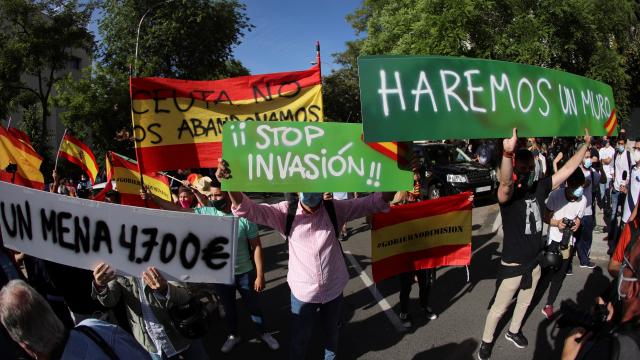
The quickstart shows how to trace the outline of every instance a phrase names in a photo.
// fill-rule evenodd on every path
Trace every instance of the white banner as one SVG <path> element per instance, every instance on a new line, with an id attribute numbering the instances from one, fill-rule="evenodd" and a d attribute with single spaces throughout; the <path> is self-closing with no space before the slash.
<path id="1" fill-rule="evenodd" d="M 75 267 L 91 270 L 101 262 L 106 262 L 121 273 L 139 277 L 148 266 L 156 266 L 168 280 L 210 283 L 233 283 L 234 277 L 237 224 L 237 218 L 198 215 L 185 213 L 111 204 L 59 195 L 0 182 L 0 231 L 5 247 L 43 259 Z"/>

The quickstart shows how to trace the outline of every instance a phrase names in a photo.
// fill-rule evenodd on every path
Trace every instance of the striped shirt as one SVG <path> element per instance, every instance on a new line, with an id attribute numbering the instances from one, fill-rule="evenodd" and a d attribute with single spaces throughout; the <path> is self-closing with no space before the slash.
<path id="1" fill-rule="evenodd" d="M 298 206 L 289 238 L 289 259 L 287 280 L 293 294 L 300 301 L 308 303 L 326 303 L 338 297 L 342 292 L 347 283 L 349 278 L 339 241 L 336 237 L 331 220 L 324 207 L 313 213 L 308 213 Z M 236 216 L 243 217 L 255 223 L 268 226 L 283 234 L 285 230 L 288 207 L 288 202 L 284 201 L 273 205 L 263 204 L 258 205 L 243 194 L 243 202 L 232 211 Z M 338 230 L 348 221 L 378 212 L 388 211 L 389 205 L 383 200 L 381 192 L 366 197 L 347 200 L 333 201 L 336 212 Z"/>

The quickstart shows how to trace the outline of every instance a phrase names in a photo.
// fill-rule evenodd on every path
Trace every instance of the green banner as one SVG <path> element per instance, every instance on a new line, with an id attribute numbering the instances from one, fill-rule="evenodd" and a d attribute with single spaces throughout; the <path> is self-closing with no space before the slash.
<path id="1" fill-rule="evenodd" d="M 565 72 L 527 65 L 498 61 L 466 58 L 431 56 L 365 56 L 358 58 L 360 91 L 365 141 L 400 141 L 466 138 L 501 138 L 510 136 L 512 127 L 517 127 L 521 136 L 575 136 L 584 134 L 584 128 L 588 128 L 592 135 L 606 135 L 605 124 L 616 106 L 611 87 L 603 83 Z"/>
<path id="2" fill-rule="evenodd" d="M 395 143 L 367 144 L 362 141 L 362 126 L 358 124 L 329 123 L 271 122 L 247 122 L 235 123 L 229 122 L 223 128 L 223 157 L 228 163 L 233 177 L 223 183 L 223 189 L 233 191 L 274 192 L 331 192 L 335 191 L 352 192 L 387 191 L 408 190 L 412 188 L 413 176 L 408 166 L 400 166 L 398 160 L 398 147 Z M 400 160 L 405 159 L 410 150 L 400 146 Z"/>

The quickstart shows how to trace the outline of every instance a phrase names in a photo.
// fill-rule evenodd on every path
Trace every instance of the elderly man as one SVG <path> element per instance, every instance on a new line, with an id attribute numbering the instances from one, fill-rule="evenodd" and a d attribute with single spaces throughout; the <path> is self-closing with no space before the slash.
<path id="1" fill-rule="evenodd" d="M 22 280 L 11 280 L 0 292 L 0 321 L 7 330 L 13 340 L 19 344 L 33 359 L 60 359 L 64 360 L 93 359 L 150 359 L 149 355 L 136 341 L 132 336 L 116 326 L 96 319 L 88 319 L 83 321 L 73 330 L 67 331 L 44 298 L 32 288 Z"/>

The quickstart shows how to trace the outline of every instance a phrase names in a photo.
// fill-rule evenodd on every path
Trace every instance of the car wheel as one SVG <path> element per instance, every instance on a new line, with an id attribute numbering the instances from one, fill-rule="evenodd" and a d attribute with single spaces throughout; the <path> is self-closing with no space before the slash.
<path id="1" fill-rule="evenodd" d="M 428 198 L 431 199 L 436 199 L 440 197 L 441 196 L 440 191 L 440 190 L 435 184 L 428 187 Z"/>

